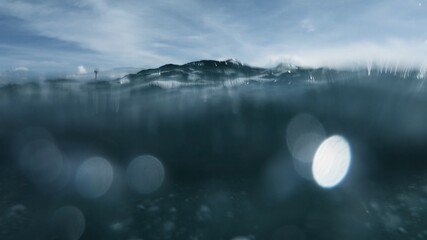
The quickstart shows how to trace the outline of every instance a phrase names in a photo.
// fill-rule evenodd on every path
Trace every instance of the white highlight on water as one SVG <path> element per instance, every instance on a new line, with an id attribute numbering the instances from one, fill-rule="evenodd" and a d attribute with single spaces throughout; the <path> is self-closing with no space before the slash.
<path id="1" fill-rule="evenodd" d="M 350 167 L 351 161 L 351 153 L 350 146 L 346 139 L 340 136 L 336 135 L 330 137 L 322 142 L 315 154 L 313 161 L 312 170 L 313 176 L 318 185 L 325 188 L 331 188 L 337 186 L 345 177 Z"/>

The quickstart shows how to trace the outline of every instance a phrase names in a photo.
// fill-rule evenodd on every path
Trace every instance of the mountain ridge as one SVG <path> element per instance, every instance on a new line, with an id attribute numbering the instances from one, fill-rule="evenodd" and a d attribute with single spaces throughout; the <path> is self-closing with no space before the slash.
<path id="1" fill-rule="evenodd" d="M 205 60 L 195 61 L 180 65 L 174 64 L 168 64 L 155 68 L 145 69 L 133 74 L 128 74 L 119 80 L 120 84 L 129 83 L 141 82 L 160 81 L 177 81 L 190 83 L 193 82 L 213 82 L 226 81 L 232 79 L 252 78 L 260 80 L 268 80 L 283 73 L 291 73 L 289 72 L 298 68 L 294 67 L 284 67 L 284 65 L 280 68 L 268 68 L 254 67 L 233 59 L 229 59 L 224 61 L 210 60 Z"/>

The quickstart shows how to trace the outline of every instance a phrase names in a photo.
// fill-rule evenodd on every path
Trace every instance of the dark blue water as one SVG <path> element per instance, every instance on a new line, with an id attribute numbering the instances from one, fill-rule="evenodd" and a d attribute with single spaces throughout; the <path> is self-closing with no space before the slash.
<path id="1" fill-rule="evenodd" d="M 417 71 L 353 70 L 283 68 L 269 69 L 252 68 L 232 61 L 224 62 L 194 62 L 183 66 L 168 65 L 111 81 L 81 82 L 65 79 L 3 86 L 0 92 L 0 239 L 234 239 L 426 239 L 427 177 L 426 173 L 427 145 L 427 96 L 423 76 Z M 332 162 L 334 173 L 324 170 L 324 181 L 335 181 L 332 186 L 326 188 L 311 167 L 313 159 L 342 160 L 345 153 L 350 156 L 348 169 L 344 172 L 339 162 Z M 339 136 L 342 142 L 329 146 L 326 156 L 317 150 L 332 136 Z M 344 152 L 343 143 L 350 151 Z"/>

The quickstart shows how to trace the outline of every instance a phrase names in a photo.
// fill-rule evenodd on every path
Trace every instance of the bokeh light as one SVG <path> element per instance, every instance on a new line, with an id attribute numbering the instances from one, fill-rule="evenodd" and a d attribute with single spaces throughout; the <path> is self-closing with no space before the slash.
<path id="1" fill-rule="evenodd" d="M 312 161 L 315 153 L 318 147 L 326 137 L 326 133 L 321 123 L 313 116 L 309 114 L 304 113 L 296 116 L 291 120 L 287 127 L 286 132 L 286 139 L 288 148 L 293 158 L 294 167 L 301 176 L 308 179 L 312 179 L 311 170 Z"/>
<path id="2" fill-rule="evenodd" d="M 58 148 L 54 144 L 48 140 L 44 139 L 38 139 L 40 140 L 35 140 L 25 145 L 20 152 L 19 160 L 19 164 L 22 170 L 29 178 L 32 181 L 38 185 L 44 185 L 49 184 L 55 181 L 59 176 L 62 170 L 63 166 L 63 159 L 62 154 Z"/>
<path id="3" fill-rule="evenodd" d="M 105 159 L 100 157 L 92 157 L 87 160 L 78 168 L 75 179 L 75 183 L 77 191 L 84 197 L 89 198 L 97 198 L 101 196 L 106 193 L 109 189 L 112 183 L 114 177 L 114 173 L 113 168 L 109 162 Z"/>
<path id="4" fill-rule="evenodd" d="M 85 228 L 85 218 L 83 213 L 77 207 L 73 206 L 65 206 L 56 210 L 52 218 L 53 233 L 55 237 L 54 239 L 69 240 L 77 240 L 83 235 Z"/>
<path id="5" fill-rule="evenodd" d="M 351 161 L 351 151 L 350 146 L 346 139 L 340 136 L 336 135 L 330 137 L 322 142 L 316 152 L 313 160 L 312 171 L 315 181 L 322 187 L 327 188 L 331 188 L 337 186 L 345 177 L 350 167 Z"/>
<path id="6" fill-rule="evenodd" d="M 135 191 L 141 194 L 149 194 L 155 191 L 160 187 L 163 182 L 165 175 L 165 171 L 162 163 L 156 158 L 152 156 L 148 155 L 144 155 L 136 158 L 132 160 L 127 169 L 126 174 L 127 181 L 130 188 Z"/>

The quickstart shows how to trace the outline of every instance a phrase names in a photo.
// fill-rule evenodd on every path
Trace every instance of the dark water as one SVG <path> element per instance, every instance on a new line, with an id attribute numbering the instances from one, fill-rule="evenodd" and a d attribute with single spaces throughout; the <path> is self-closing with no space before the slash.
<path id="1" fill-rule="evenodd" d="M 148 83 L 129 76 L 131 83 L 120 85 L 109 82 L 85 84 L 66 80 L 3 86 L 0 90 L 0 239 L 235 239 L 427 239 L 427 177 L 426 173 L 427 149 L 427 96 L 423 78 L 416 72 L 384 72 L 315 70 L 311 71 L 293 70 L 295 72 L 276 78 L 231 78 L 206 84 Z M 351 149 L 351 162 L 347 174 L 332 188 L 323 188 L 312 177 L 308 166 L 308 177 L 301 172 L 289 146 L 290 122 L 302 123 L 301 116 L 320 126 L 326 138 L 335 135 L 341 136 Z M 146 165 L 131 165 L 137 157 Z M 312 159 L 314 152 L 308 148 L 307 152 Z M 303 125 L 301 129 L 311 129 L 311 125 Z M 311 144 L 308 140 L 301 146 Z"/>

